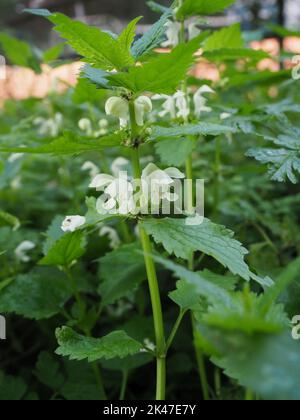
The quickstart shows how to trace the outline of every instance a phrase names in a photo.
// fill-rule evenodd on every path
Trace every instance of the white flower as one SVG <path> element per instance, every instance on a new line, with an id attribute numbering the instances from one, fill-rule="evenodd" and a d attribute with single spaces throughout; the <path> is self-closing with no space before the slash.
<path id="1" fill-rule="evenodd" d="M 98 125 L 99 126 L 99 130 L 94 133 L 94 137 L 98 137 L 107 134 L 108 130 L 108 125 L 109 125 L 107 120 L 103 118 L 104 119 L 99 120 Z"/>
<path id="2" fill-rule="evenodd" d="M 197 37 L 201 32 L 201 30 L 197 27 L 198 23 L 197 21 L 193 22 L 188 25 L 188 30 L 189 40 L 191 40 Z"/>
<path id="3" fill-rule="evenodd" d="M 54 117 L 55 118 L 44 119 L 46 118 L 40 117 L 36 118 L 33 122 L 34 125 L 39 126 L 39 134 L 42 135 L 53 137 L 57 137 L 59 134 L 63 126 L 63 115 L 60 113 L 56 113 Z"/>
<path id="4" fill-rule="evenodd" d="M 81 130 L 85 132 L 87 136 L 92 136 L 93 132 L 92 123 L 90 119 L 88 118 L 83 118 L 79 120 L 78 125 L 80 129 Z"/>
<path id="5" fill-rule="evenodd" d="M 144 120 L 145 114 L 151 112 L 152 110 L 152 102 L 150 98 L 146 96 L 140 96 L 134 101 L 135 111 L 136 122 L 138 126 L 143 126 L 144 124 Z"/>
<path id="6" fill-rule="evenodd" d="M 154 343 L 148 338 L 145 338 L 143 341 L 144 348 L 139 351 L 142 353 L 144 353 L 148 351 L 153 352 L 155 351 L 156 347 Z"/>
<path id="7" fill-rule="evenodd" d="M 13 178 L 10 184 L 11 188 L 14 190 L 19 190 L 21 188 L 22 184 L 22 180 L 21 176 L 15 176 L 17 177 Z"/>
<path id="8" fill-rule="evenodd" d="M 84 171 L 89 171 L 89 173 L 90 177 L 94 179 L 99 173 L 99 169 L 98 168 L 94 163 L 90 161 L 87 161 L 82 165 L 81 170 Z"/>
<path id="9" fill-rule="evenodd" d="M 120 172 L 124 171 L 125 168 L 130 164 L 129 160 L 126 159 L 122 157 L 118 157 L 112 162 L 111 167 L 112 174 L 116 177 L 118 177 Z"/>
<path id="10" fill-rule="evenodd" d="M 194 95 L 194 100 L 195 114 L 197 118 L 199 118 L 203 112 L 211 112 L 212 110 L 211 108 L 206 106 L 208 100 L 203 95 L 206 93 L 216 93 L 207 85 L 202 85 L 204 86 L 200 87 Z"/>
<path id="11" fill-rule="evenodd" d="M 61 229 L 65 232 L 73 232 L 77 229 L 82 226 L 86 223 L 86 218 L 78 215 L 75 216 L 67 216 L 64 220 L 62 224 Z"/>
<path id="12" fill-rule="evenodd" d="M 188 120 L 187 119 L 190 114 L 190 110 L 189 106 L 188 99 L 187 95 L 182 91 L 177 91 L 174 97 L 176 101 L 176 107 L 178 108 L 177 117 L 179 118 L 183 118 L 184 120 Z"/>
<path id="13" fill-rule="evenodd" d="M 179 41 L 181 26 L 179 22 L 168 21 L 165 26 L 167 27 L 165 34 L 166 33 L 167 40 L 160 45 L 164 48 L 171 47 L 176 47 L 179 43 Z"/>
<path id="14" fill-rule="evenodd" d="M 154 95 L 152 98 L 152 99 L 157 100 L 165 99 L 165 101 L 162 105 L 163 110 L 159 113 L 159 116 L 162 118 L 169 114 L 170 114 L 171 119 L 175 119 L 176 117 L 176 101 L 174 97 L 173 96 L 163 95 Z"/>
<path id="15" fill-rule="evenodd" d="M 36 246 L 33 242 L 29 241 L 23 241 L 14 251 L 16 256 L 18 260 L 25 263 L 30 261 L 31 258 L 27 255 L 27 252 L 35 248 Z"/>
<path id="16" fill-rule="evenodd" d="M 220 119 L 223 120 L 230 118 L 232 115 L 231 113 L 223 112 L 222 114 L 221 112 Z"/>
<path id="17" fill-rule="evenodd" d="M 96 188 L 97 191 L 103 191 L 103 194 L 97 199 L 96 209 L 98 213 L 103 214 L 110 212 L 122 214 L 128 214 L 134 212 L 135 206 L 133 196 L 133 185 L 129 182 L 127 172 L 120 172 L 118 178 L 114 178 L 113 176 L 105 174 L 101 174 L 97 175 L 90 185 L 90 188 Z"/>
<path id="18" fill-rule="evenodd" d="M 123 98 L 119 97 L 112 97 L 107 100 L 107 101 L 105 105 L 105 110 L 107 115 L 111 115 L 116 117 L 119 118 L 120 122 L 120 128 L 126 128 L 128 123 L 129 117 L 129 104 L 127 100 Z"/>
<path id="19" fill-rule="evenodd" d="M 24 153 L 14 153 L 10 155 L 8 159 L 9 164 L 10 163 L 13 163 L 18 160 L 24 156 Z"/>
<path id="20" fill-rule="evenodd" d="M 118 234 L 116 230 L 108 226 L 104 226 L 100 229 L 99 234 L 101 237 L 106 236 L 108 236 L 110 243 L 110 248 L 113 249 L 117 249 L 121 245 L 121 241 Z"/>
<path id="21" fill-rule="evenodd" d="M 142 171 L 141 183 L 142 193 L 140 200 L 140 204 L 142 209 L 146 209 L 150 203 L 155 206 L 159 207 L 163 200 L 166 200 L 170 202 L 176 201 L 178 197 L 177 195 L 170 192 L 171 187 L 174 186 L 174 179 L 178 179 L 185 178 L 185 175 L 176 168 L 168 168 L 164 170 L 159 169 L 155 164 L 151 163 Z"/>

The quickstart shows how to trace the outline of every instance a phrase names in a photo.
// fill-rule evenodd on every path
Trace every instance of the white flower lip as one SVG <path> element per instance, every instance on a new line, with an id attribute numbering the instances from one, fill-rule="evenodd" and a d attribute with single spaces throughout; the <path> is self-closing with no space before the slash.
<path id="1" fill-rule="evenodd" d="M 35 248 L 37 246 L 32 241 L 28 241 L 26 240 L 19 244 L 15 251 L 14 251 L 16 256 L 19 261 L 24 262 L 29 262 L 31 258 L 27 255 L 27 252 Z"/>
<path id="2" fill-rule="evenodd" d="M 86 223 L 86 218 L 82 216 L 76 215 L 74 216 L 67 216 L 64 220 L 62 224 L 61 229 L 65 232 L 73 232 Z"/>

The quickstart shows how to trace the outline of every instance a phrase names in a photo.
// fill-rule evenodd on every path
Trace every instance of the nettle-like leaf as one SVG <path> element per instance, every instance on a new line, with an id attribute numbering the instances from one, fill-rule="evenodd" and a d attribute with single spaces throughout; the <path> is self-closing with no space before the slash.
<path id="1" fill-rule="evenodd" d="M 65 46 L 65 43 L 60 43 L 56 45 L 43 52 L 43 62 L 48 63 L 50 63 L 57 60 L 60 56 L 64 50 Z"/>
<path id="2" fill-rule="evenodd" d="M 10 61 L 12 65 L 29 68 L 33 70 L 37 73 L 41 73 L 41 69 L 39 61 L 31 46 L 27 43 L 16 38 L 10 36 L 5 33 L 0 33 L 0 43 L 7 59 Z"/>
<path id="3" fill-rule="evenodd" d="M 85 153 L 91 151 L 99 151 L 109 147 L 117 147 L 121 145 L 122 139 L 124 139 L 125 133 L 121 132 L 114 133 L 98 139 L 88 139 L 80 137 L 70 132 L 65 132 L 63 136 L 56 139 L 46 144 L 40 145 L 33 147 L 14 147 L 0 146 L 0 152 L 11 153 L 29 153 L 61 155 L 68 155 Z"/>
<path id="4" fill-rule="evenodd" d="M 236 133 L 236 128 L 231 127 L 227 125 L 217 124 L 206 122 L 208 123 L 189 124 L 167 127 L 157 126 L 153 126 L 151 134 L 149 141 L 154 141 L 174 137 L 195 136 L 199 135 L 206 136 L 217 136 L 221 134 L 232 133 Z"/>
<path id="5" fill-rule="evenodd" d="M 122 32 L 118 38 L 118 40 L 120 44 L 124 49 L 130 53 L 130 50 L 135 37 L 136 27 L 137 23 L 142 19 L 142 16 L 140 16 L 130 22 L 128 25 Z"/>
<path id="6" fill-rule="evenodd" d="M 244 257 L 249 253 L 242 245 L 242 244 L 233 238 L 234 233 L 223 226 L 215 224 L 206 218 L 202 224 L 195 226 L 191 226 L 187 225 L 185 219 L 174 219 L 170 218 L 158 219 L 149 218 L 144 220 L 142 223 L 148 234 L 152 236 L 156 243 L 162 244 L 169 254 L 174 254 L 178 257 L 188 260 L 192 252 L 199 251 L 214 258 L 233 273 L 238 275 L 248 281 L 252 278 L 264 285 L 271 285 L 269 279 L 260 279 L 253 274 L 244 260 Z"/>
<path id="7" fill-rule="evenodd" d="M 184 0 L 183 4 L 179 9 L 176 16 L 180 19 L 184 19 L 191 16 L 198 15 L 208 15 L 223 11 L 226 8 L 232 5 L 237 0 L 215 0 L 211 1 L 203 0 Z"/>
<path id="8" fill-rule="evenodd" d="M 38 263 L 41 265 L 68 267 L 72 265 L 72 263 L 81 257 L 85 253 L 87 241 L 86 240 L 86 236 L 84 231 L 79 230 L 74 232 L 65 234 L 65 235 L 55 242 L 52 245 L 43 259 Z"/>
<path id="9" fill-rule="evenodd" d="M 195 60 L 195 54 L 200 47 L 200 43 L 203 37 L 203 34 L 184 45 L 180 45 L 174 48 L 171 53 L 162 53 L 148 61 L 145 65 L 130 68 L 128 72 L 112 74 L 108 78 L 112 86 L 124 87 L 137 94 L 147 91 L 148 92 L 163 94 L 173 94 L 182 79 L 184 78 L 187 71 L 191 66 Z"/>
<path id="10" fill-rule="evenodd" d="M 231 331 L 226 333 L 224 330 L 201 328 L 201 332 L 206 338 L 210 340 L 222 355 L 219 357 L 214 357 L 213 362 L 223 369 L 226 375 L 237 380 L 239 384 L 250 389 L 265 399 L 276 400 L 300 400 L 300 342 L 292 339 L 290 332 L 278 334 L 260 334 L 248 335 Z"/>
<path id="11" fill-rule="evenodd" d="M 41 14 L 45 17 L 55 25 L 55 30 L 59 32 L 62 37 L 67 40 L 71 47 L 82 56 L 84 60 L 96 67 L 106 70 L 110 70 L 117 69 L 121 70 L 129 66 L 134 64 L 134 60 L 130 53 L 128 48 L 124 48 L 124 37 L 127 37 L 125 32 L 121 39 L 112 37 L 112 35 L 97 28 L 89 26 L 85 23 L 73 20 L 66 16 L 60 13 L 56 13 L 52 14 L 45 11 Z M 135 23 L 130 24 L 130 28 L 127 33 L 131 32 Z M 28 11 L 38 15 L 42 15 L 30 9 Z"/>
<path id="12" fill-rule="evenodd" d="M 204 51 L 211 51 L 223 49 L 242 49 L 244 46 L 244 41 L 242 35 L 240 24 L 237 23 L 230 26 L 222 29 L 215 32 L 209 37 L 205 40 L 204 47 Z"/>
<path id="13" fill-rule="evenodd" d="M 15 313 L 30 319 L 40 320 L 49 318 L 60 312 L 64 305 L 72 297 L 72 290 L 66 281 L 65 276 L 57 274 L 58 273 L 47 269 L 35 269 L 27 274 L 19 275 L 5 287 L 0 292 L 0 313 Z"/>
<path id="14" fill-rule="evenodd" d="M 299 138 L 285 135 L 280 135 L 276 138 L 267 138 L 272 141 L 277 145 L 284 147 L 279 149 L 271 148 L 254 148 L 249 150 L 246 155 L 254 158 L 260 162 L 269 165 L 269 173 L 273 181 L 284 182 L 288 179 L 295 184 L 299 181 L 296 174 L 300 174 L 300 143 Z"/>
<path id="15" fill-rule="evenodd" d="M 124 245 L 120 248 L 108 254 L 100 259 L 100 274 L 101 282 L 99 288 L 99 293 L 102 299 L 102 305 L 107 305 L 112 304 L 119 299 L 127 295 L 138 287 L 138 285 L 146 279 L 146 275 L 143 256 L 137 253 L 136 250 L 140 249 L 139 244 L 132 244 L 128 245 Z"/>
<path id="16" fill-rule="evenodd" d="M 166 30 L 166 24 L 168 20 L 172 14 L 172 9 L 167 9 L 158 21 L 138 40 L 134 43 L 131 49 L 132 55 L 137 59 L 160 45 Z"/>
<path id="17" fill-rule="evenodd" d="M 67 356 L 72 360 L 82 360 L 86 359 L 90 362 L 92 362 L 103 359 L 123 358 L 132 355 L 139 353 L 143 346 L 137 341 L 128 336 L 124 331 L 115 331 L 104 337 L 98 339 L 84 336 L 77 333 L 69 327 L 63 327 L 56 330 L 56 335 L 59 345 L 58 349 L 56 351 L 57 354 L 63 356 Z"/>
<path id="18" fill-rule="evenodd" d="M 109 82 L 107 78 L 108 75 L 109 77 L 109 73 L 103 70 L 95 68 L 88 64 L 87 64 L 82 68 L 81 73 L 81 77 L 88 80 L 95 85 L 100 89 L 113 89 L 109 84 Z"/>
<path id="19" fill-rule="evenodd" d="M 155 145 L 156 152 L 160 157 L 162 163 L 171 166 L 181 167 L 186 161 L 187 157 L 191 154 L 196 147 L 197 141 L 193 138 L 185 138 L 179 139 L 166 140 L 158 142 Z"/>
<path id="20" fill-rule="evenodd" d="M 147 4 L 150 9 L 155 12 L 160 13 L 171 12 L 171 8 L 168 8 L 154 1 L 147 1 Z"/>
<path id="21" fill-rule="evenodd" d="M 20 221 L 14 216 L 6 212 L 2 211 L 0 211 L 0 227 L 7 226 L 11 226 L 15 232 L 20 226 Z"/>

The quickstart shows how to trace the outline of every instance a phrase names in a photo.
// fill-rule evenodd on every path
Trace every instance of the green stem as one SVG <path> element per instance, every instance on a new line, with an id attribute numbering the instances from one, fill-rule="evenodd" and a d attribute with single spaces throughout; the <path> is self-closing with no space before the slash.
<path id="1" fill-rule="evenodd" d="M 122 372 L 122 380 L 120 392 L 119 400 L 122 401 L 125 399 L 125 396 L 127 388 L 129 372 L 126 370 Z"/>
<path id="2" fill-rule="evenodd" d="M 128 228 L 128 226 L 125 220 L 121 220 L 120 225 L 120 227 L 124 241 L 128 244 L 132 242 L 132 240 L 130 232 Z"/>
<path id="3" fill-rule="evenodd" d="M 76 281 L 73 276 L 70 268 L 68 267 L 67 266 L 64 270 L 70 282 L 73 292 L 74 297 L 78 306 L 80 312 L 80 316 L 81 320 L 84 316 L 85 312 L 85 305 L 78 289 Z"/>
<path id="4" fill-rule="evenodd" d="M 182 321 L 186 313 L 186 310 L 180 310 L 179 316 L 178 317 L 174 325 L 169 337 L 167 341 L 166 347 L 166 351 L 168 351 L 172 344 L 179 328 Z"/>
<path id="5" fill-rule="evenodd" d="M 157 371 L 156 400 L 165 400 L 166 376 L 166 346 L 164 330 L 163 317 L 160 294 L 155 264 L 151 255 L 153 251 L 150 239 L 148 235 L 139 222 L 139 231 L 144 254 L 145 263 L 147 275 L 152 307 L 156 344 Z M 141 178 L 141 171 L 138 146 L 137 141 L 138 131 L 138 127 L 136 123 L 135 116 L 134 104 L 131 100 L 129 104 L 131 123 L 131 138 L 133 147 L 132 150 L 132 164 L 134 176 L 137 180 Z"/>
<path id="6" fill-rule="evenodd" d="M 217 367 L 215 367 L 214 373 L 215 391 L 217 398 L 220 399 L 221 395 L 221 372 L 219 368 Z"/>
<path id="7" fill-rule="evenodd" d="M 250 401 L 254 400 L 254 396 L 253 392 L 249 389 L 246 389 L 246 393 L 245 398 L 246 401 Z"/>

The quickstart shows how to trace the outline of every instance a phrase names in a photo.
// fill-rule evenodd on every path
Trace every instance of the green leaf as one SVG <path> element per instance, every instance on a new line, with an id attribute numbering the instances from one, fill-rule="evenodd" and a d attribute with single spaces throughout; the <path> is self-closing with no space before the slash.
<path id="1" fill-rule="evenodd" d="M 48 229 L 45 235 L 47 237 L 46 238 L 43 244 L 43 254 L 47 254 L 56 241 L 57 242 L 64 234 L 63 230 L 61 229 L 62 223 L 65 217 L 63 216 L 57 215 L 53 220 Z"/>
<path id="2" fill-rule="evenodd" d="M 0 211 L 0 227 L 7 226 L 11 226 L 15 232 L 20 226 L 20 221 L 14 216 L 10 214 L 3 211 Z"/>
<path id="3" fill-rule="evenodd" d="M 189 124 L 167 127 L 157 126 L 153 126 L 151 134 L 150 141 L 154 141 L 162 139 L 166 139 L 172 137 L 177 137 L 192 136 L 201 135 L 206 136 L 208 135 L 217 136 L 221 134 L 234 133 L 237 129 L 224 125 L 211 123 L 207 122 L 208 123 Z"/>
<path id="4" fill-rule="evenodd" d="M 136 250 L 140 248 L 139 244 L 132 244 L 128 245 L 124 245 L 120 248 L 108 254 L 100 259 L 100 270 L 101 282 L 99 288 L 99 292 L 101 296 L 103 305 L 107 305 L 112 304 L 119 299 L 127 295 L 138 287 L 140 283 L 146 279 L 146 276 L 143 256 L 137 253 Z"/>
<path id="5" fill-rule="evenodd" d="M 294 184 L 298 183 L 297 173 L 300 174 L 300 146 L 298 152 L 292 149 L 284 148 L 286 149 L 263 148 L 256 148 L 248 150 L 246 156 L 255 158 L 258 161 L 265 164 L 269 164 L 269 173 L 272 180 L 279 182 L 284 182 L 288 179 L 290 181 Z"/>
<path id="6" fill-rule="evenodd" d="M 78 21 L 74 21 L 65 15 L 58 13 L 45 16 L 56 25 L 55 29 L 59 32 L 62 37 L 67 40 L 71 47 L 81 55 L 85 61 L 96 67 L 106 70 L 110 70 L 117 69 L 121 70 L 135 63 L 129 51 L 123 48 L 123 44 L 108 33 L 104 32 L 97 28 L 89 26 L 84 23 Z"/>
<path id="7" fill-rule="evenodd" d="M 107 80 L 107 76 L 109 76 L 109 73 L 100 69 L 96 69 L 91 66 L 87 64 L 82 68 L 81 75 L 81 77 L 86 79 L 97 86 L 100 89 L 112 89 L 110 85 L 109 86 L 109 81 Z"/>
<path id="8" fill-rule="evenodd" d="M 244 334 L 233 332 L 226 333 L 222 330 L 214 329 L 205 330 L 205 337 L 210 339 L 213 344 L 223 355 L 212 360 L 224 370 L 226 375 L 237 380 L 240 385 L 250 389 L 266 400 L 300 400 L 300 342 L 292 339 L 290 332 L 279 334 L 270 334 L 266 335 L 258 334 L 252 336 L 248 336 Z"/>
<path id="9" fill-rule="evenodd" d="M 295 36 L 296 37 L 300 37 L 300 31 L 292 30 L 291 30 L 279 25 L 273 24 L 272 25 L 271 23 L 266 26 L 275 33 L 282 37 L 291 37 Z"/>
<path id="10" fill-rule="evenodd" d="M 16 38 L 10 36 L 4 33 L 0 33 L 0 43 L 2 46 L 5 56 L 11 63 L 13 65 L 29 68 L 33 70 L 38 73 L 42 72 L 41 71 L 40 64 L 29 44 Z"/>
<path id="11" fill-rule="evenodd" d="M 57 355 L 67 356 L 72 360 L 82 360 L 86 359 L 90 362 L 93 362 L 102 359 L 122 358 L 139 353 L 142 347 L 142 345 L 130 337 L 123 331 L 116 331 L 111 333 L 106 336 L 99 339 L 84 336 L 80 335 L 70 328 L 68 327 L 63 327 L 56 330 L 56 335 L 59 345 L 58 349 L 56 351 Z"/>
<path id="12" fill-rule="evenodd" d="M 184 311 L 197 307 L 198 302 L 199 304 L 200 297 L 198 293 L 198 289 L 196 285 L 188 283 L 186 280 L 179 280 L 176 285 L 176 290 L 169 293 L 169 297 L 174 302 Z"/>
<path id="13" fill-rule="evenodd" d="M 66 268 L 72 265 L 72 263 L 81 257 L 85 253 L 86 249 L 86 237 L 84 231 L 77 230 L 76 232 L 68 233 L 63 236 L 51 246 L 49 250 L 43 259 L 39 263 L 40 265 L 44 265 L 62 267 Z"/>
<path id="14" fill-rule="evenodd" d="M 33 9 L 35 8 L 29 9 L 27 8 L 23 10 L 25 11 L 23 12 L 27 13 L 42 17 L 48 17 L 52 16 L 52 14 L 49 10 L 45 9 Z"/>
<path id="15" fill-rule="evenodd" d="M 186 44 L 175 47 L 171 53 L 160 54 L 143 65 L 130 68 L 127 73 L 116 73 L 108 77 L 112 86 L 124 87 L 135 93 L 149 92 L 156 93 L 173 94 L 181 81 L 185 76 L 187 71 L 196 59 L 194 55 L 199 48 L 202 35 L 199 36 Z"/>
<path id="16" fill-rule="evenodd" d="M 196 146 L 196 142 L 195 139 L 184 138 L 182 139 L 178 139 L 166 140 L 158 142 L 155 145 L 156 152 L 160 157 L 161 162 L 166 165 L 179 167 L 184 165 L 188 156 L 192 153 Z"/>
<path id="17" fill-rule="evenodd" d="M 65 379 L 60 370 L 60 366 L 58 362 L 54 358 L 52 354 L 45 352 L 40 352 L 36 366 L 35 375 L 41 383 L 54 390 L 57 391 L 60 389 L 63 384 Z"/>
<path id="18" fill-rule="evenodd" d="M 3 289 L 0 292 L 0 313 L 15 313 L 30 319 L 40 320 L 49 318 L 60 312 L 64 305 L 72 296 L 72 292 L 66 280 L 65 276 L 59 275 L 55 272 L 51 270 L 41 269 L 36 269 L 26 274 L 18 276 Z"/>
<path id="19" fill-rule="evenodd" d="M 4 375 L 4 373 L 0 371 L 0 401 L 14 401 L 21 400 L 24 396 L 26 392 L 27 388 L 27 386 L 22 378 L 16 377 L 9 375 Z"/>
<path id="20" fill-rule="evenodd" d="M 215 32 L 209 37 L 205 40 L 204 47 L 204 51 L 211 51 L 223 49 L 241 49 L 244 47 L 244 43 L 241 31 L 240 24 L 234 24 L 234 25 L 224 28 Z"/>
<path id="21" fill-rule="evenodd" d="M 123 30 L 118 39 L 119 42 L 122 47 L 130 53 L 130 50 L 135 37 L 136 26 L 138 22 L 142 19 L 142 16 L 140 16 L 130 22 L 127 27 Z"/>
<path id="22" fill-rule="evenodd" d="M 174 219 L 170 218 L 158 219 L 153 219 L 149 218 L 142 222 L 144 228 L 154 239 L 156 243 L 162 244 L 169 254 L 175 254 L 176 257 L 183 258 L 188 260 L 192 252 L 200 251 L 214 258 L 230 270 L 233 274 L 237 274 L 246 280 L 250 280 L 251 276 L 249 268 L 243 259 L 248 252 L 237 240 L 233 239 L 234 233 L 223 226 L 214 224 L 206 218 L 201 225 L 194 226 L 190 226 L 185 223 L 185 219 Z"/>
<path id="23" fill-rule="evenodd" d="M 165 34 L 166 28 L 166 24 L 168 20 L 172 14 L 172 10 L 167 9 L 158 21 L 138 40 L 133 44 L 131 51 L 133 56 L 137 59 L 143 55 L 157 47 L 161 44 L 163 35 Z"/>
<path id="24" fill-rule="evenodd" d="M 65 43 L 60 43 L 47 50 L 43 53 L 43 61 L 46 63 L 50 63 L 57 60 L 60 56 L 64 50 L 65 46 Z"/>
<path id="25" fill-rule="evenodd" d="M 179 9 L 176 16 L 180 19 L 184 19 L 184 18 L 196 15 L 209 15 L 217 13 L 222 11 L 226 8 L 232 5 L 237 0 L 184 0 L 183 4 Z"/>
<path id="26" fill-rule="evenodd" d="M 211 51 L 204 51 L 202 57 L 214 62 L 233 61 L 244 59 L 250 60 L 256 62 L 270 57 L 270 55 L 264 51 L 260 50 L 255 50 L 246 48 L 234 49 L 224 48 L 222 49 L 215 49 Z"/>
<path id="27" fill-rule="evenodd" d="M 125 135 L 122 131 L 115 133 L 96 139 L 83 139 L 70 132 L 65 132 L 63 136 L 56 139 L 42 146 L 30 147 L 14 147 L 0 146 L 0 152 L 11 153 L 32 153 L 43 154 L 66 155 L 78 154 L 93 151 L 102 150 L 107 147 L 119 147 Z"/>
<path id="28" fill-rule="evenodd" d="M 168 8 L 154 1 L 147 1 L 147 4 L 150 9 L 155 12 L 160 13 L 171 12 L 172 9 L 170 8 Z"/>

